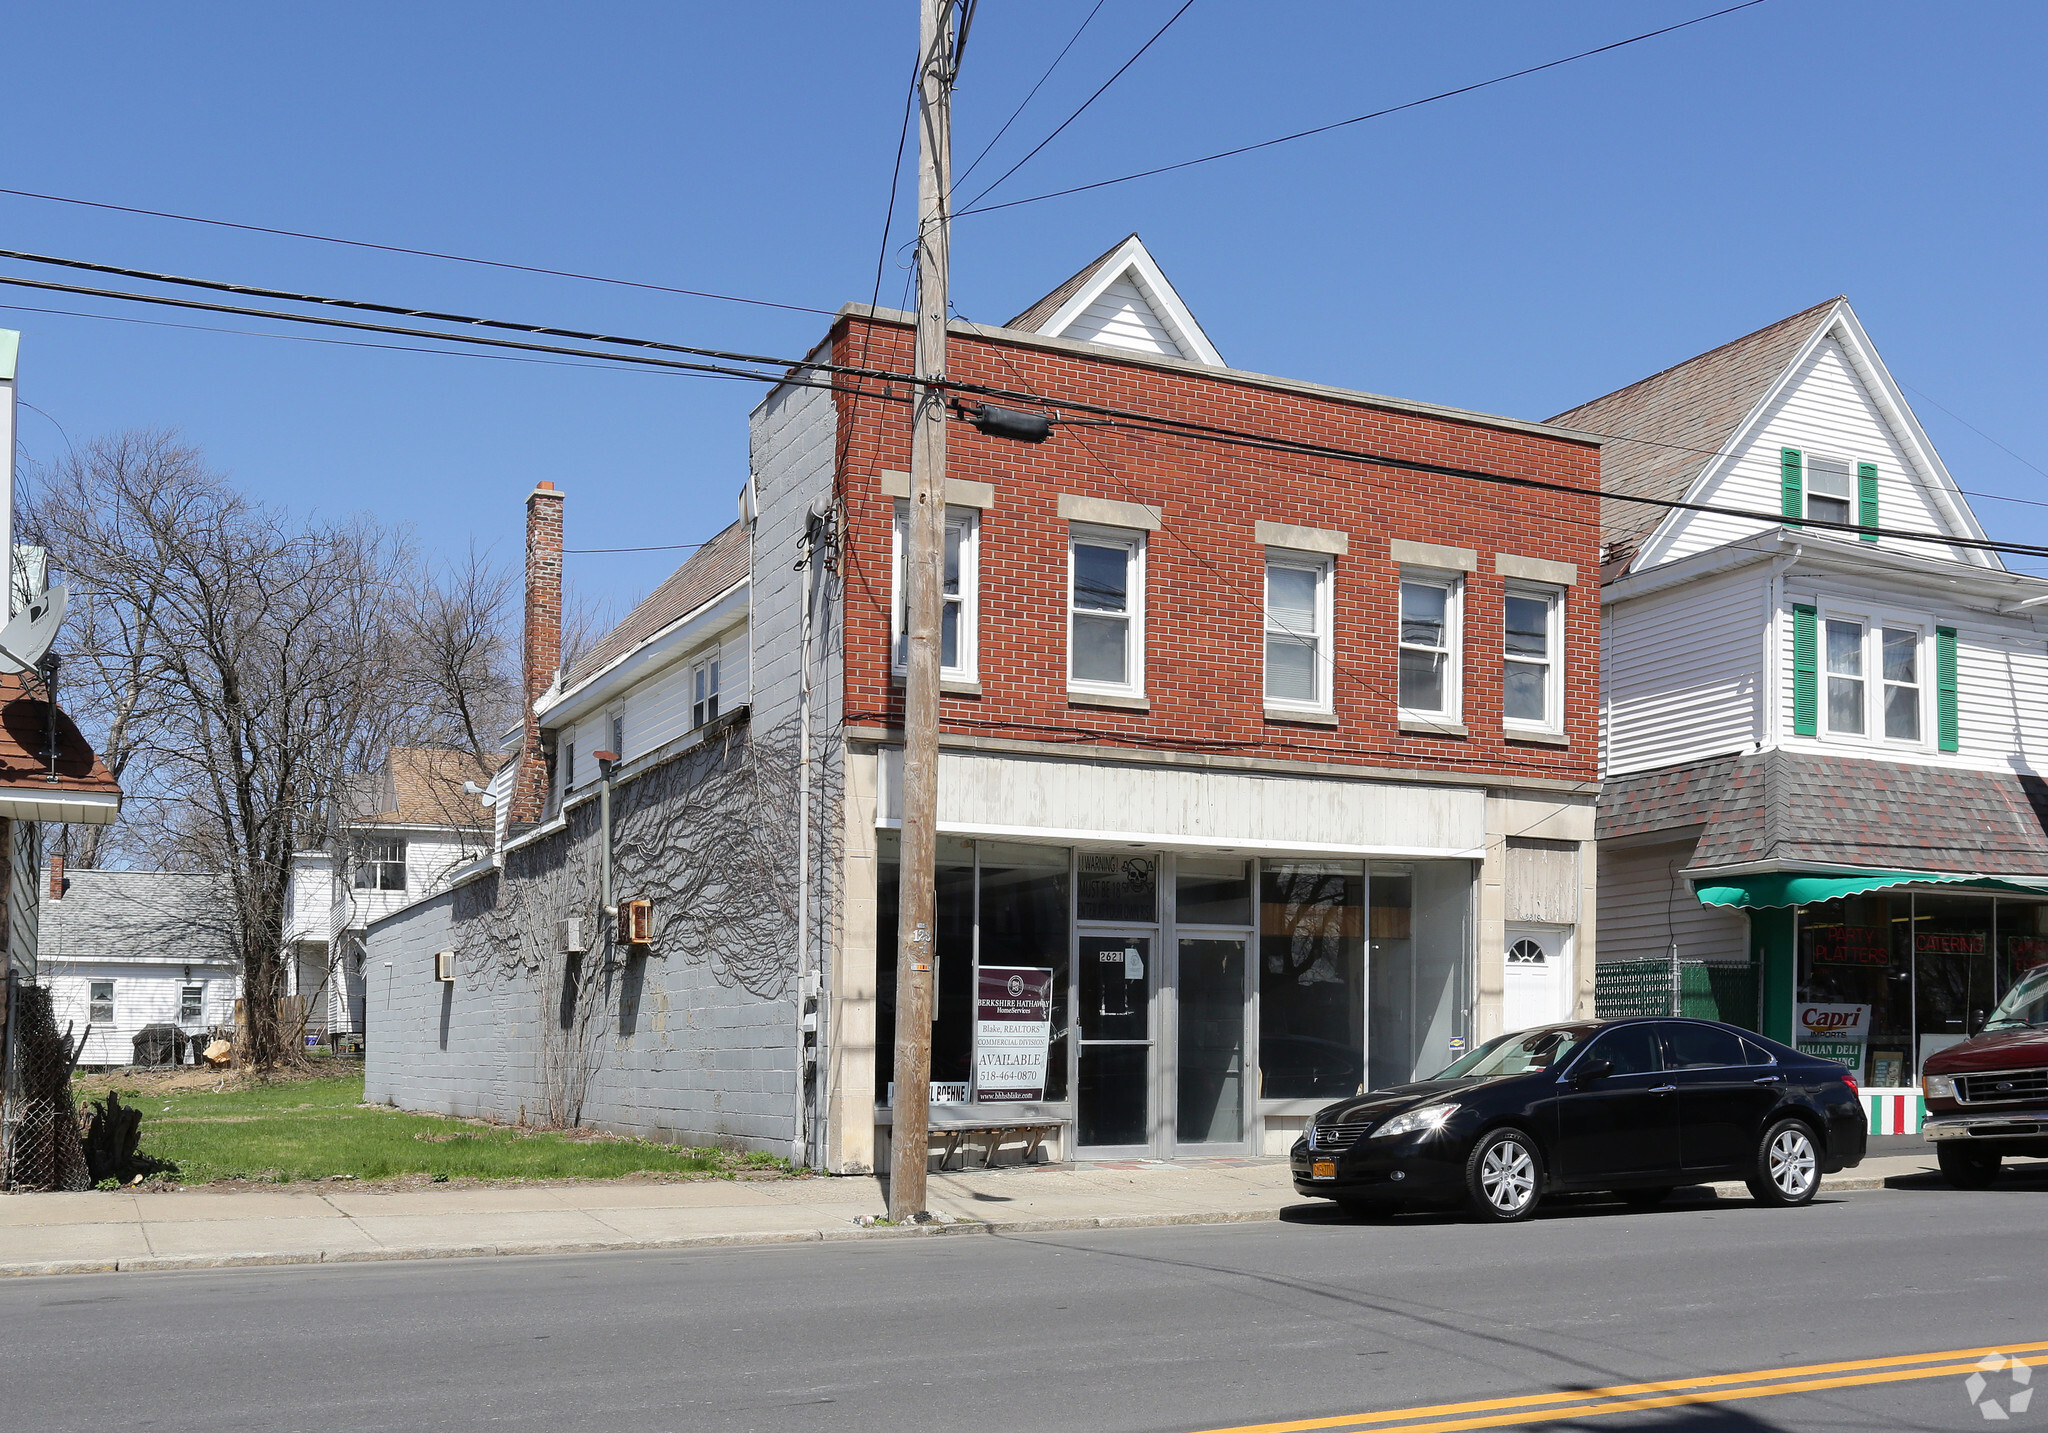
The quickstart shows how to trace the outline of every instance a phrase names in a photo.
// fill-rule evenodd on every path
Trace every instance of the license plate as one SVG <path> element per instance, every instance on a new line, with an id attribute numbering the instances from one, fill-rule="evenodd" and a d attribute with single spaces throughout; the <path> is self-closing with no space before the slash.
<path id="1" fill-rule="evenodd" d="M 1334 1178 L 1336 1174 L 1336 1162 L 1332 1160 L 1317 1160 L 1312 1163 L 1311 1172 L 1313 1178 Z"/>

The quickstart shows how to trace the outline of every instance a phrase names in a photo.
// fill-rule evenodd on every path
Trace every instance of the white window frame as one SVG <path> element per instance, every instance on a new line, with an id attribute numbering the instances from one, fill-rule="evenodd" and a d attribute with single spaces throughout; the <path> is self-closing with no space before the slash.
<path id="1" fill-rule="evenodd" d="M 1400 719 L 1428 723 L 1456 722 L 1462 720 L 1465 574 L 1461 572 L 1404 566 L 1400 569 L 1396 594 L 1396 644 L 1395 697 Z M 1443 709 L 1420 709 L 1400 705 L 1399 653 L 1409 646 L 1402 640 L 1400 584 L 1416 583 L 1444 588 L 1447 592 L 1445 646 L 1441 649 L 1415 648 L 1419 650 L 1442 650 L 1447 652 Z"/>
<path id="2" fill-rule="evenodd" d="M 1858 460 L 1840 458 L 1831 453 L 1816 453 L 1809 450 L 1801 453 L 1801 493 L 1804 515 L 1808 520 L 1848 522 L 1852 524 L 1858 522 Z M 1847 491 L 1845 496 L 1819 495 L 1825 500 L 1846 502 L 1846 514 L 1840 518 L 1824 517 L 1812 510 L 1813 499 L 1817 496 L 1814 485 L 1815 461 L 1817 457 L 1833 465 L 1838 464 L 1846 468 Z M 1837 537 L 1845 534 L 1833 533 Z"/>
<path id="3" fill-rule="evenodd" d="M 408 842 L 406 837 L 361 833 L 356 836 L 352 853 L 354 869 L 351 879 L 351 888 L 356 891 L 375 892 L 402 892 L 409 889 Z M 400 884 L 394 887 L 383 884 L 386 869 L 396 867 Z M 365 874 L 370 876 L 369 884 L 364 883 Z M 395 849 L 396 855 L 383 854 Z"/>
<path id="4" fill-rule="evenodd" d="M 178 1014 L 178 1023 L 182 1025 L 194 1025 L 203 1024 L 205 1020 L 205 982 L 182 983 L 180 990 Z M 187 1019 L 186 1012 L 186 999 L 189 994 L 196 997 L 196 1012 Z"/>
<path id="5" fill-rule="evenodd" d="M 1816 602 L 1817 638 L 1817 729 L 1820 739 L 1830 743 L 1915 752 L 1934 750 L 1935 744 L 1933 621 L 1928 615 L 1831 604 L 1824 599 Z M 1854 622 L 1862 626 L 1862 644 L 1864 733 L 1835 730 L 1830 719 L 1827 629 L 1829 621 Z M 1884 722 L 1883 633 L 1887 630 L 1912 632 L 1916 639 L 1916 664 L 1920 735 L 1917 739 L 1895 739 L 1886 735 Z"/>
<path id="6" fill-rule="evenodd" d="M 691 719 L 690 730 L 696 731 L 718 718 L 722 694 L 721 688 L 720 651 L 714 649 L 692 663 L 687 676 L 686 699 L 689 703 Z"/>
<path id="7" fill-rule="evenodd" d="M 1267 547 L 1262 582 L 1265 588 L 1262 604 L 1261 668 L 1264 705 L 1269 709 L 1331 715 L 1334 710 L 1334 559 L 1297 550 Z M 1272 691 L 1270 666 L 1265 640 L 1273 636 L 1313 639 L 1314 643 L 1315 698 L 1307 700 L 1278 696 Z M 1270 604 L 1271 571 L 1276 567 L 1312 572 L 1316 579 L 1314 610 L 1315 631 L 1298 634 L 1275 621 Z"/>
<path id="8" fill-rule="evenodd" d="M 1145 662 L 1146 576 L 1147 536 L 1143 530 L 1070 523 L 1067 546 L 1067 575 L 1065 587 L 1067 688 L 1072 693 L 1142 698 L 1145 693 Z M 1102 617 L 1100 612 L 1076 608 L 1074 600 L 1075 550 L 1078 545 L 1124 548 L 1127 552 L 1128 633 L 1126 682 L 1114 683 L 1078 678 L 1073 673 L 1075 615 Z"/>
<path id="9" fill-rule="evenodd" d="M 1509 729 L 1559 735 L 1564 729 L 1564 634 L 1566 592 L 1561 586 L 1516 580 L 1505 583 L 1502 598 L 1502 702 L 1503 726 Z M 1506 602 L 1510 597 L 1544 601 L 1547 605 L 1547 668 L 1544 689 L 1544 717 L 1540 720 L 1507 717 L 1506 712 L 1506 669 L 1513 665 L 1535 665 L 1525 659 L 1511 656 L 1506 650 Z"/>
<path id="10" fill-rule="evenodd" d="M 111 980 L 88 982 L 88 1020 L 96 1024 L 116 1024 L 116 982 Z M 106 992 L 104 999 L 98 994 L 103 986 Z"/>
<path id="11" fill-rule="evenodd" d="M 621 763 L 625 757 L 625 719 L 622 712 L 614 712 L 608 717 L 607 730 L 610 740 L 610 748 Z"/>
<path id="12" fill-rule="evenodd" d="M 947 530 L 960 530 L 960 616 L 956 665 L 941 665 L 942 681 L 978 682 L 979 549 L 980 509 L 970 507 L 947 506 L 944 519 Z M 907 644 L 906 636 L 907 600 L 904 558 L 908 543 L 909 503 L 900 499 L 894 504 L 891 559 L 890 655 L 891 673 L 900 676 L 906 672 Z"/>

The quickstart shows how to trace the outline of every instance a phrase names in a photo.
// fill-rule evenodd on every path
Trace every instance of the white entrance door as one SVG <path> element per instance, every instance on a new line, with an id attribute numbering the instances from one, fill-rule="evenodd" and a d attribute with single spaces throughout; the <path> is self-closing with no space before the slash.
<path id="1" fill-rule="evenodd" d="M 1523 925 L 1508 925 L 1506 932 L 1506 950 L 1503 989 L 1503 1031 L 1508 1033 L 1563 1020 L 1571 1015 L 1570 930 L 1566 927 Z"/>

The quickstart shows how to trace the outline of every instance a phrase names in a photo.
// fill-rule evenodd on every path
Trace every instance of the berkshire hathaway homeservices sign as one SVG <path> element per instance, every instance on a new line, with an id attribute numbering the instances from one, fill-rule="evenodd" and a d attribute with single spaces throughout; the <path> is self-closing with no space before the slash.
<path id="1" fill-rule="evenodd" d="M 1045 1093 L 1053 999 L 1053 971 L 1048 968 L 981 966 L 978 972 L 975 1037 L 975 1103 L 1029 1102 L 1043 1100 Z"/>

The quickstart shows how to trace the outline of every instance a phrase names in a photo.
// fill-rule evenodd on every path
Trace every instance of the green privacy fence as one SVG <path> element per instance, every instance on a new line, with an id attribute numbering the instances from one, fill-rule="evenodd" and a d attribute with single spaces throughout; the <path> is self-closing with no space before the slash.
<path id="1" fill-rule="evenodd" d="M 1755 967 L 1683 960 L 1678 965 L 1682 1001 L 1678 1013 L 1691 1017 L 1718 1020 L 1752 1031 L 1758 1024 L 1758 981 Z M 1603 1018 L 1672 1015 L 1672 963 L 1667 960 L 1600 961 L 1596 967 L 1596 1016 Z"/>

